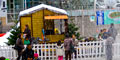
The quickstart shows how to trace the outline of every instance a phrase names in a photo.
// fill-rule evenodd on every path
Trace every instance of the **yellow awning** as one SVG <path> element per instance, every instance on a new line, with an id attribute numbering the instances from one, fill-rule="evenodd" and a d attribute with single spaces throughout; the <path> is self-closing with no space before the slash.
<path id="1" fill-rule="evenodd" d="M 46 21 L 47 20 L 54 19 L 68 19 L 68 16 L 66 15 L 61 15 L 57 16 L 45 16 Z"/>

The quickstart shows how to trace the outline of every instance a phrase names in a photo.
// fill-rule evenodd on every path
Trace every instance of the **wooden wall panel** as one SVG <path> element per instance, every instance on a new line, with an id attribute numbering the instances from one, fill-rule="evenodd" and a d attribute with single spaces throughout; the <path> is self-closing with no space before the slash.
<path id="1" fill-rule="evenodd" d="M 32 34 L 31 22 L 31 17 L 21 17 L 21 32 L 24 32 L 25 27 L 26 23 L 28 25 L 30 30 L 31 30 L 31 36 Z"/>
<path id="2" fill-rule="evenodd" d="M 42 38 L 42 34 L 43 22 L 43 11 L 42 10 L 37 12 L 36 12 L 32 14 L 32 18 L 33 30 L 33 37 L 37 38 L 36 37 Z"/>

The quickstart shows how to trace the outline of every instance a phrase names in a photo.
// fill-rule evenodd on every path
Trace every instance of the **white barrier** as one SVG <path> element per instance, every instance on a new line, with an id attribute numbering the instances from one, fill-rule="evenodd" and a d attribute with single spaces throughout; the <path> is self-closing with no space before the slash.
<path id="1" fill-rule="evenodd" d="M 105 41 L 94 41 L 92 42 L 79 42 L 79 44 L 77 48 L 76 46 L 77 50 L 77 58 L 75 59 L 74 56 L 75 56 L 73 53 L 72 58 L 72 60 L 80 60 L 81 58 L 81 60 L 84 59 L 91 59 L 91 60 L 95 59 L 96 60 L 101 58 L 105 58 L 105 50 L 106 52 L 105 47 Z M 37 45 L 33 45 L 33 50 L 37 50 L 36 51 L 38 54 L 40 59 L 43 60 L 57 60 L 56 51 L 57 53 L 56 48 L 56 44 L 35 44 Z M 13 47 L 11 46 L 0 46 L 0 57 L 3 56 L 12 60 L 15 60 L 17 56 L 17 52 L 11 48 Z M 117 43 L 113 44 L 114 53 L 113 51 L 114 54 L 114 57 L 120 57 L 120 44 L 118 43 Z M 65 56 L 64 57 L 65 59 Z"/>
<path id="2" fill-rule="evenodd" d="M 0 46 L 0 57 L 4 57 L 8 58 L 12 60 L 15 60 L 17 56 L 17 54 L 16 50 L 12 49 L 13 46 Z"/>

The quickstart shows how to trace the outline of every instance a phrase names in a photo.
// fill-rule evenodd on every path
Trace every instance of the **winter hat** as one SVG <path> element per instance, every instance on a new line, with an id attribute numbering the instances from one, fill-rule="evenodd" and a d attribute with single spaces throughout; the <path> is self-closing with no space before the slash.
<path id="1" fill-rule="evenodd" d="M 34 57 L 38 57 L 38 54 L 36 53 L 35 52 Z"/>

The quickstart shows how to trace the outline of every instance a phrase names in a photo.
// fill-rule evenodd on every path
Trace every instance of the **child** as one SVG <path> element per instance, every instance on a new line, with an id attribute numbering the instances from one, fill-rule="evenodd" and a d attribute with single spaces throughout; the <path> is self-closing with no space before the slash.
<path id="1" fill-rule="evenodd" d="M 34 57 L 34 59 L 32 60 L 40 60 L 38 57 L 37 50 L 35 50 Z"/>
<path id="2" fill-rule="evenodd" d="M 34 55 L 34 59 L 32 60 L 41 60 L 38 58 L 38 54 L 36 52 Z"/>
<path id="3" fill-rule="evenodd" d="M 61 42 L 60 39 L 57 43 L 57 49 L 56 53 L 57 53 L 58 60 L 63 60 L 63 56 L 64 52 L 63 54 L 64 50 L 63 52 L 63 46 L 61 46 Z"/>

